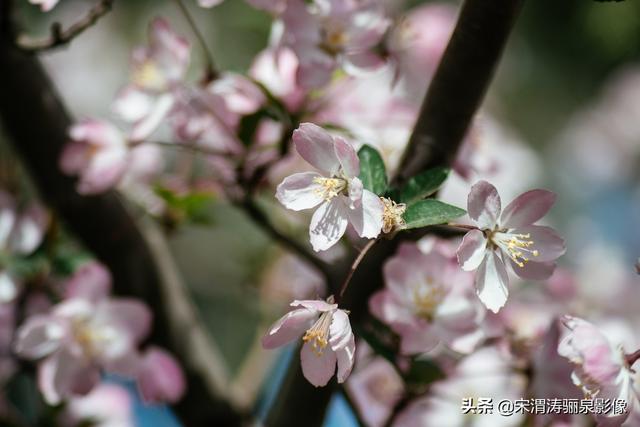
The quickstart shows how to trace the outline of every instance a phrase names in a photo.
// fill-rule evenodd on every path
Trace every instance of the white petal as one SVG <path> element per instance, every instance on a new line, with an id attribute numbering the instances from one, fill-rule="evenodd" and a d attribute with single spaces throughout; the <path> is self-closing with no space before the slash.
<path id="1" fill-rule="evenodd" d="M 19 285 L 16 281 L 8 272 L 4 271 L 0 271 L 0 304 L 4 303 L 8 303 L 14 301 L 18 293 Z"/>
<path id="2" fill-rule="evenodd" d="M 329 341 L 331 346 L 334 351 L 344 348 L 352 340 L 353 336 L 348 315 L 344 310 L 336 310 L 333 314 L 332 321 L 330 328 Z"/>
<path id="3" fill-rule="evenodd" d="M 343 383 L 347 378 L 351 372 L 354 363 L 355 355 L 355 340 L 353 334 L 350 334 L 349 340 L 345 346 L 339 350 L 336 351 L 337 361 L 337 377 L 338 383 Z"/>
<path id="4" fill-rule="evenodd" d="M 352 225 L 360 237 L 367 238 L 376 238 L 380 233 L 383 223 L 384 206 L 380 198 L 373 193 L 367 190 L 363 190 L 361 202 L 353 209 L 348 211 L 349 215 L 349 219 Z"/>
<path id="5" fill-rule="evenodd" d="M 318 316 L 318 312 L 307 308 L 293 310 L 286 314 L 273 324 L 266 334 L 262 337 L 262 346 L 266 349 L 271 349 L 279 347 L 298 338 L 307 330 L 311 327 Z"/>
<path id="6" fill-rule="evenodd" d="M 335 144 L 332 136 L 324 129 L 312 123 L 303 123 L 294 131 L 292 139 L 299 154 L 310 164 L 327 175 L 332 176 L 336 174 L 341 166 L 336 154 L 334 147 Z"/>
<path id="7" fill-rule="evenodd" d="M 476 291 L 481 302 L 492 312 L 496 313 L 505 305 L 508 295 L 508 276 L 503 261 L 496 255 L 494 251 L 488 251 L 476 274 Z"/>
<path id="8" fill-rule="evenodd" d="M 462 241 L 457 250 L 457 256 L 458 262 L 463 270 L 470 271 L 477 269 L 480 264 L 483 260 L 486 252 L 487 240 L 484 235 L 480 230 L 472 230 L 465 234 Z"/>
<path id="9" fill-rule="evenodd" d="M 277 186 L 276 197 L 286 208 L 296 211 L 313 208 L 323 202 L 322 191 L 322 186 L 313 180 L 323 177 L 319 174 L 314 172 L 307 172 L 305 173 L 298 173 L 287 177 Z"/>
<path id="10" fill-rule="evenodd" d="M 157 98 L 157 99 L 153 105 L 148 115 L 147 115 L 135 125 L 131 133 L 130 138 L 134 141 L 142 141 L 151 135 L 165 118 L 173 107 L 174 103 L 174 96 L 171 94 L 164 94 Z"/>
<path id="11" fill-rule="evenodd" d="M 334 198 L 329 202 L 323 203 L 314 213 L 311 220 L 309 232 L 311 245 L 316 252 L 328 249 L 340 240 L 345 233 L 348 222 L 348 209 L 344 204 L 340 196 Z"/>
<path id="12" fill-rule="evenodd" d="M 329 346 L 325 347 L 321 354 L 316 354 L 310 341 L 303 345 L 300 353 L 301 359 L 301 364 L 304 377 L 313 385 L 317 387 L 325 386 L 334 374 L 336 366 L 336 354 Z"/>

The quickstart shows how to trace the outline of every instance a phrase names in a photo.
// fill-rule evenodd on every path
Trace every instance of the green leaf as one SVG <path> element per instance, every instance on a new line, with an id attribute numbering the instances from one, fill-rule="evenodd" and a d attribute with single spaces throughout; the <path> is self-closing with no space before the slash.
<path id="1" fill-rule="evenodd" d="M 400 203 L 410 204 L 416 201 L 421 200 L 437 192 L 448 176 L 450 171 L 448 168 L 438 167 L 428 170 L 411 178 L 399 192 L 399 195 L 393 199 Z"/>
<path id="2" fill-rule="evenodd" d="M 405 229 L 421 228 L 426 226 L 446 223 L 465 214 L 465 210 L 442 202 L 434 199 L 429 199 L 416 202 L 408 207 L 403 216 L 405 223 Z"/>
<path id="3" fill-rule="evenodd" d="M 385 193 L 387 188 L 387 177 L 384 163 L 380 155 L 376 149 L 368 145 L 363 145 L 358 152 L 358 156 L 360 161 L 360 173 L 359 177 L 363 184 L 364 188 L 378 195 L 381 195 Z"/>

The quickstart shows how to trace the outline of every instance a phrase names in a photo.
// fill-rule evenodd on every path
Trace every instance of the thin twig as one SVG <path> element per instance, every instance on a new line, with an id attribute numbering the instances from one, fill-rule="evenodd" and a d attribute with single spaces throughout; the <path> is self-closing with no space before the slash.
<path id="1" fill-rule="evenodd" d="M 339 292 L 338 301 L 340 301 L 352 278 L 359 265 L 366 255 L 369 250 L 378 242 L 379 238 L 375 238 L 377 239 L 370 240 L 366 245 L 360 252 L 352 264 L 346 277 L 341 287 Z"/>
<path id="2" fill-rule="evenodd" d="M 101 0 L 91 8 L 87 14 L 81 19 L 77 21 L 65 30 L 59 22 L 54 22 L 51 26 L 50 36 L 43 39 L 37 39 L 24 35 L 19 36 L 15 43 L 17 47 L 24 51 L 31 52 L 37 52 L 52 49 L 67 44 L 94 24 L 111 10 L 114 0 Z"/>
<path id="3" fill-rule="evenodd" d="M 218 78 L 220 74 L 215 65 L 212 54 L 208 47 L 204 37 L 182 0 L 174 0 L 181 12 L 191 28 L 198 42 L 201 46 L 206 65 L 206 69 L 204 78 L 204 82 L 209 82 Z"/>
<path id="4" fill-rule="evenodd" d="M 241 202 L 236 205 L 242 208 L 254 222 L 275 240 L 280 243 L 288 249 L 299 256 L 318 269 L 324 276 L 328 283 L 331 279 L 330 266 L 305 248 L 300 244 L 282 233 L 273 225 L 267 216 L 254 201 L 251 197 L 247 197 Z"/>
<path id="5" fill-rule="evenodd" d="M 640 349 L 638 350 L 625 356 L 625 361 L 630 368 L 639 358 L 640 360 Z"/>
<path id="6" fill-rule="evenodd" d="M 143 144 L 151 144 L 159 146 L 185 150 L 206 155 L 216 156 L 227 157 L 233 156 L 235 154 L 228 151 L 220 150 L 213 148 L 195 144 L 191 143 L 180 143 L 164 141 L 145 141 L 141 142 L 131 143 L 130 146 L 135 146 Z"/>

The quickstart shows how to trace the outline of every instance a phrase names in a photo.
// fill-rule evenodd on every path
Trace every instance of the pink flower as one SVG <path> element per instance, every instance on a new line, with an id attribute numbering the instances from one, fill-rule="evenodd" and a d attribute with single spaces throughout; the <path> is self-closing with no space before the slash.
<path id="1" fill-rule="evenodd" d="M 159 348 L 153 347 L 147 350 L 140 363 L 137 378 L 138 386 L 143 399 L 148 403 L 154 403 L 163 402 L 174 403 L 180 400 L 184 394 L 186 387 L 186 382 L 181 368 L 177 361 L 167 352 Z"/>
<path id="2" fill-rule="evenodd" d="M 41 244 L 48 221 L 47 213 L 41 206 L 34 203 L 28 206 L 21 212 L 17 211 L 15 201 L 11 195 L 0 190 L 0 255 L 5 254 L 11 256 L 25 256 L 30 254 Z M 21 284 L 19 278 L 11 270 L 11 263 L 7 266 L 0 262 L 0 304 L 13 301 L 18 294 Z"/>
<path id="3" fill-rule="evenodd" d="M 284 28 L 280 44 L 291 48 L 299 58 L 298 82 L 301 86 L 309 88 L 318 88 L 328 83 L 334 70 L 341 64 L 347 72 L 356 72 L 360 69 L 370 69 L 380 67 L 385 62 L 375 52 L 375 48 L 382 39 L 391 21 L 385 16 L 383 6 L 377 1 L 360 2 L 337 0 L 317 0 L 308 5 L 302 0 L 289 0 L 282 15 L 282 20 Z"/>
<path id="4" fill-rule="evenodd" d="M 311 243 L 315 252 L 331 248 L 344 234 L 350 222 L 360 237 L 375 238 L 382 228 L 384 207 L 378 196 L 363 188 L 362 183 L 358 177 L 360 170 L 358 157 L 355 150 L 347 141 L 340 137 L 334 137 L 322 128 L 310 123 L 303 123 L 293 134 L 293 140 L 299 154 L 310 164 L 323 173 L 313 172 L 297 173 L 286 178 L 277 188 L 276 197 L 285 207 L 296 211 L 310 209 L 320 205 L 312 217 L 309 230 Z"/>
<path id="5" fill-rule="evenodd" d="M 473 276 L 460 270 L 454 260 L 449 259 L 439 252 L 434 250 L 426 254 L 421 252 L 415 244 L 403 244 L 397 254 L 386 262 L 383 269 L 386 287 L 372 296 L 369 305 L 373 314 L 391 327 L 401 337 L 401 353 L 412 354 L 428 352 L 442 342 L 459 352 L 470 352 L 483 336 L 478 327 L 485 314 L 482 307 L 471 293 Z"/>
<path id="6" fill-rule="evenodd" d="M 127 375 L 135 374 L 137 358 L 137 345 L 147 336 L 151 321 L 151 314 L 145 305 L 133 299 L 119 298 L 108 298 L 108 289 L 99 277 L 86 281 L 87 290 L 81 290 L 72 284 L 69 288 L 74 289 L 73 296 L 52 307 L 48 314 L 40 314 L 29 317 L 18 330 L 15 345 L 15 352 L 21 357 L 34 360 L 40 360 L 38 368 L 38 385 L 47 402 L 54 405 L 72 396 L 87 394 L 99 383 L 101 370 Z M 87 273 L 81 270 L 79 274 L 86 277 Z"/>
<path id="7" fill-rule="evenodd" d="M 85 426 L 89 421 L 91 426 L 100 427 L 135 427 L 132 406 L 132 399 L 127 389 L 122 386 L 114 384 L 103 383 L 94 388 L 87 396 L 71 398 L 65 407 L 61 419 L 61 425 L 72 427 L 78 427 Z"/>
<path id="8" fill-rule="evenodd" d="M 276 97 L 282 101 L 289 111 L 295 112 L 299 110 L 308 92 L 298 85 L 296 79 L 297 72 L 299 65 L 296 55 L 289 49 L 285 47 L 280 48 L 268 48 L 257 55 L 252 64 L 249 73 L 253 78 L 261 83 Z"/>
<path id="9" fill-rule="evenodd" d="M 70 175 L 78 175 L 77 191 L 81 194 L 96 194 L 107 190 L 117 184 L 126 170 L 128 152 L 127 143 L 123 136 L 117 128 L 108 122 L 95 119 L 88 119 L 73 126 L 70 131 L 71 140 L 63 150 L 60 160 L 60 166 L 63 172 Z"/>
<path id="10" fill-rule="evenodd" d="M 44 12 L 47 12 L 51 10 L 56 6 L 59 1 L 60 0 L 29 0 L 30 4 L 38 5 L 42 8 L 40 9 Z"/>
<path id="11" fill-rule="evenodd" d="M 495 187 L 485 181 L 480 181 L 472 187 L 468 197 L 468 214 L 478 224 L 479 228 L 469 231 L 464 237 L 457 251 L 458 260 L 464 271 L 478 270 L 476 274 L 476 290 L 480 299 L 489 310 L 496 312 L 506 303 L 508 292 L 508 277 L 505 265 L 508 260 L 515 273 L 525 279 L 543 280 L 549 277 L 555 269 L 555 260 L 565 252 L 564 240 L 549 227 L 533 224 L 546 214 L 555 201 L 555 194 L 545 190 L 532 190 L 520 195 L 505 208 L 501 215 L 501 201 Z"/>
<path id="12" fill-rule="evenodd" d="M 300 354 L 303 374 L 308 381 L 316 387 L 325 386 L 334 374 L 337 366 L 337 378 L 339 383 L 343 383 L 349 375 L 354 364 L 355 340 L 351 328 L 347 312 L 338 308 L 338 305 L 333 303 L 333 297 L 329 297 L 327 302 L 319 300 L 296 300 L 291 303 L 291 307 L 300 307 L 291 311 L 276 322 L 272 326 L 262 339 L 262 344 L 265 349 L 274 349 L 297 339 L 301 336 L 304 343 Z"/>
<path id="13" fill-rule="evenodd" d="M 599 425 L 619 426 L 629 415 L 630 410 L 638 408 L 638 394 L 634 387 L 633 377 L 634 372 L 627 362 L 622 346 L 614 346 L 607 336 L 592 324 L 580 318 L 569 316 L 564 316 L 563 323 L 570 331 L 559 344 L 557 350 L 560 355 L 566 358 L 575 366 L 571 377 L 575 385 L 581 388 L 587 398 L 622 399 L 628 403 L 628 409 L 623 415 L 616 415 L 609 413 L 598 416 Z"/>
<path id="14" fill-rule="evenodd" d="M 130 137 L 134 141 L 144 140 L 156 129 L 172 109 L 175 101 L 174 90 L 184 78 L 189 64 L 190 56 L 190 47 L 188 41 L 175 33 L 166 20 L 157 17 L 151 24 L 149 30 L 149 45 L 134 50 L 132 62 L 132 84 L 124 88 L 114 102 L 113 109 L 123 120 L 134 124 Z"/>
<path id="15" fill-rule="evenodd" d="M 486 426 L 499 427 L 514 427 L 522 425 L 525 415 L 516 411 L 510 416 L 500 414 L 496 409 L 491 413 L 475 414 L 464 411 L 463 399 L 473 398 L 473 404 L 477 406 L 479 397 L 492 397 L 494 404 L 503 399 L 521 399 L 525 394 L 526 378 L 513 370 L 509 364 L 494 347 L 484 347 L 465 358 L 459 363 L 454 372 L 445 379 L 432 384 L 427 395 L 410 403 L 398 416 L 392 426 L 396 427 L 455 426 L 482 427 Z"/>

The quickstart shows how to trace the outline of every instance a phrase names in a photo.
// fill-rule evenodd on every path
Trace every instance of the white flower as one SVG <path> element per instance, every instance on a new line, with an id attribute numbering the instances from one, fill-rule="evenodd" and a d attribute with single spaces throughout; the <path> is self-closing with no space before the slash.
<path id="1" fill-rule="evenodd" d="M 315 251 L 326 250 L 335 244 L 344 234 L 349 222 L 360 236 L 366 238 L 376 238 L 381 231 L 383 224 L 384 205 L 378 196 L 364 188 L 358 176 L 360 172 L 359 161 L 355 150 L 347 141 L 340 137 L 334 137 L 320 127 L 310 123 L 304 123 L 293 133 L 293 140 L 299 154 L 309 163 L 323 173 L 313 172 L 297 173 L 284 179 L 277 189 L 276 197 L 286 207 L 296 211 L 313 208 L 319 205 L 312 217 L 309 231 L 311 243 Z"/>

